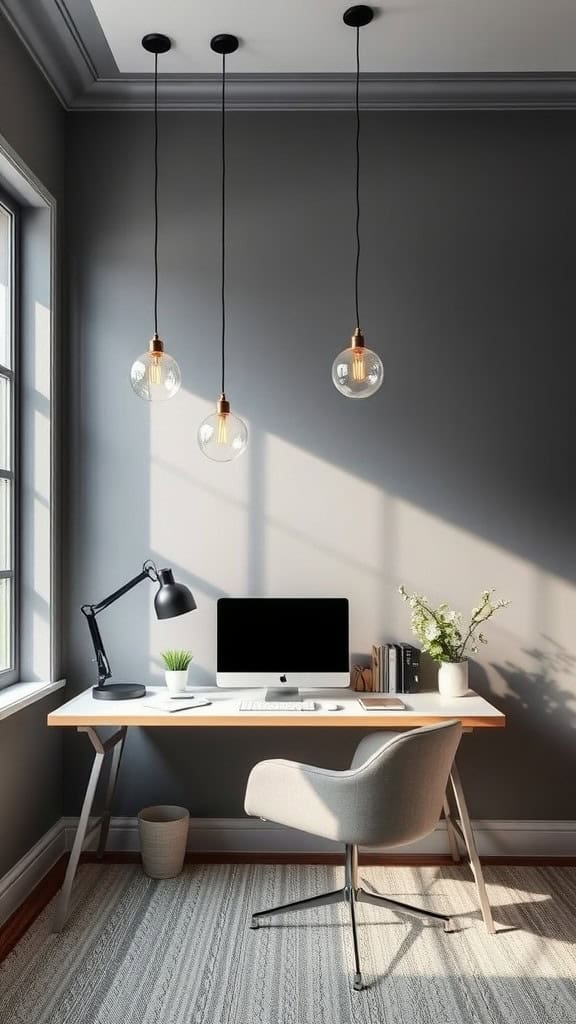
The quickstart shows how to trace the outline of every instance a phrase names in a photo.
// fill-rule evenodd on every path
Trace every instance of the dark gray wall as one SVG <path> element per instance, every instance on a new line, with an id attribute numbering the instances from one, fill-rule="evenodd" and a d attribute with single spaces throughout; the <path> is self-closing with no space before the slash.
<path id="1" fill-rule="evenodd" d="M 10 868 L 62 814 L 62 739 L 55 730 L 50 735 L 46 725 L 46 714 L 59 703 L 60 694 L 56 694 L 0 722 L 0 818 L 4 822 L 0 842 L 0 876 Z M 63 199 L 65 115 L 49 86 L 5 21 L 0 16 L 0 134 L 47 189 L 59 200 Z M 35 297 L 45 304 L 50 302 L 45 294 L 34 292 Z M 46 617 L 46 611 L 35 607 L 34 614 Z M 31 673 L 30 657 L 26 656 L 26 670 Z"/>
<path id="2" fill-rule="evenodd" d="M 57 198 L 62 197 L 62 191 L 65 149 L 64 139 L 65 125 L 65 114 L 59 102 L 45 79 L 5 20 L 0 15 L 0 132 L 47 189 Z"/>
<path id="3" fill-rule="evenodd" d="M 62 814 L 62 782 L 61 763 L 62 743 L 58 731 L 46 728 L 46 715 L 61 703 L 61 693 L 56 693 L 0 722 L 0 810 L 3 822 L 0 845 L 0 878 L 52 827 Z"/>
<path id="4" fill-rule="evenodd" d="M 494 586 L 514 604 L 487 631 L 491 643 L 473 670 L 473 683 L 509 715 L 508 732 L 464 739 L 463 768 L 474 817 L 572 819 L 575 758 L 575 487 L 571 464 L 574 372 L 573 313 L 576 135 L 571 113 L 375 113 L 364 115 L 362 308 L 367 341 L 383 355 L 387 374 L 382 392 L 368 402 L 345 402 L 331 386 L 329 366 L 352 330 L 353 126 L 349 114 L 230 115 L 229 392 L 235 408 L 250 421 L 250 451 L 231 467 L 209 465 L 197 450 L 195 434 L 218 392 L 218 120 L 210 115 L 162 115 L 161 331 L 182 368 L 184 387 L 175 401 L 152 409 L 132 396 L 126 374 L 151 334 L 151 123 L 147 114 L 75 115 L 70 118 L 68 182 L 70 201 L 70 394 L 75 414 L 69 442 L 71 528 L 68 539 L 68 675 L 77 690 L 94 675 L 87 633 L 78 610 L 81 602 L 98 599 L 133 573 L 148 553 L 173 566 L 198 595 L 195 615 L 158 625 L 151 616 L 151 593 L 140 587 L 100 621 L 118 679 L 159 679 L 158 650 L 177 642 L 194 648 L 196 685 L 211 680 L 214 669 L 214 602 L 221 593 L 349 594 L 354 652 L 367 652 L 373 639 L 409 636 L 406 612 L 396 593 L 399 583 L 465 609 L 484 587 Z M 130 736 L 117 813 L 131 814 L 150 800 L 183 801 L 197 815 L 238 815 L 248 768 L 263 755 L 292 755 L 327 764 L 345 764 L 356 737 L 325 732 L 209 733 L 168 730 Z M 84 744 L 69 740 L 66 811 L 76 812 L 87 766 Z"/>

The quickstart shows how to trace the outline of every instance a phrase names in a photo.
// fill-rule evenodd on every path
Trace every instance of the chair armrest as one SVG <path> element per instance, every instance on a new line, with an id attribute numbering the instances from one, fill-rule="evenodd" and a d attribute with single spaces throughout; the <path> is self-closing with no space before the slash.
<path id="1" fill-rule="evenodd" d="M 274 759 L 260 762 L 252 769 L 248 781 L 245 800 L 246 813 L 315 835 L 341 842 L 355 841 L 349 836 L 356 833 L 358 822 L 358 798 L 357 771 L 334 771 L 287 760 Z"/>

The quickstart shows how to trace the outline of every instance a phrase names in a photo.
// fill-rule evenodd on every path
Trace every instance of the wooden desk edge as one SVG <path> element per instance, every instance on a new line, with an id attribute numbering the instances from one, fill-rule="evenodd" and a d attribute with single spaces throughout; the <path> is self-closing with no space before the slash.
<path id="1" fill-rule="evenodd" d="M 292 713 L 282 716 L 275 712 L 268 717 L 247 713 L 228 715 L 183 716 L 181 712 L 142 716 L 133 715 L 127 720 L 116 714 L 99 714 L 79 715 L 73 719 L 68 716 L 59 717 L 57 710 L 48 714 L 47 725 L 57 727 L 99 726 L 158 727 L 253 727 L 289 727 L 308 728 L 321 727 L 374 728 L 385 727 L 402 728 L 417 727 L 437 724 L 443 721 L 459 720 L 465 729 L 488 728 L 503 728 L 507 724 L 505 715 L 487 716 L 412 715 L 375 715 L 371 712 L 352 716 L 339 716 L 338 712 L 323 714 L 316 713 L 312 714 Z"/>

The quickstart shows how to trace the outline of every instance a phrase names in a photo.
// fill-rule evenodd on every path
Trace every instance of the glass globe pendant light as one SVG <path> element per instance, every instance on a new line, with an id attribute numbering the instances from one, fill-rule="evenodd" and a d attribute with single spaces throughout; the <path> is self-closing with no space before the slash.
<path id="1" fill-rule="evenodd" d="M 180 388 L 181 374 L 176 360 L 165 351 L 164 343 L 158 333 L 158 157 L 158 55 L 169 51 L 172 47 L 169 38 L 161 34 L 154 33 L 143 36 L 142 45 L 147 52 L 154 54 L 154 247 L 154 333 L 146 352 L 139 356 L 132 365 L 130 375 L 131 386 L 138 397 L 148 401 L 162 401 L 172 398 Z"/>
<path id="2" fill-rule="evenodd" d="M 235 52 L 240 44 L 238 38 L 229 34 L 219 34 L 210 41 L 211 49 L 222 56 L 221 131 L 221 393 L 216 405 L 216 412 L 208 416 L 200 425 L 198 431 L 198 442 L 201 450 L 206 457 L 217 462 L 230 462 L 246 450 L 248 439 L 248 433 L 246 425 L 242 420 L 231 412 L 230 405 L 225 392 L 225 344 L 226 322 L 225 286 L 226 196 L 226 159 L 225 110 L 226 55 Z"/>
<path id="3" fill-rule="evenodd" d="M 356 327 L 352 335 L 349 346 L 335 358 L 332 368 L 332 379 L 335 386 L 342 395 L 349 398 L 364 398 L 369 397 L 379 390 L 383 382 L 384 372 L 383 364 L 378 354 L 366 347 L 363 333 L 360 327 L 359 302 L 360 224 L 360 114 L 359 97 L 360 75 L 360 28 L 370 23 L 373 18 L 373 9 L 365 5 L 358 5 L 348 9 L 343 16 L 344 23 L 348 26 L 356 29 L 356 78 L 355 99 L 356 121 L 356 170 L 355 193 L 356 217 L 355 229 L 356 239 L 355 288 Z"/>

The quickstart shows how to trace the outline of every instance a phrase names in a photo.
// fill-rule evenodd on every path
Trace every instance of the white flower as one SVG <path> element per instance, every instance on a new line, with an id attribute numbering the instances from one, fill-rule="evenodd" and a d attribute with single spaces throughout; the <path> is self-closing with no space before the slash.
<path id="1" fill-rule="evenodd" d="M 435 621 L 427 623 L 425 630 L 425 636 L 427 640 L 432 641 L 436 639 L 440 634 L 440 629 L 438 625 Z"/>

